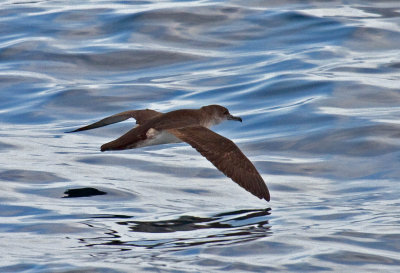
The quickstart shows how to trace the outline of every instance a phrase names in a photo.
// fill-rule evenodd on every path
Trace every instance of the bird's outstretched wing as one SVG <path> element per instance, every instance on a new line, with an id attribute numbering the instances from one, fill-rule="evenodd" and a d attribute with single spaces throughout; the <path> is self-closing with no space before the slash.
<path id="1" fill-rule="evenodd" d="M 100 147 L 102 152 L 110 150 L 122 150 L 136 148 L 139 143 L 146 140 L 147 138 L 147 128 L 144 126 L 138 126 L 134 128 L 133 128 L 127 132 L 125 134 L 114 140 L 104 144 Z"/>
<path id="2" fill-rule="evenodd" d="M 188 143 L 205 157 L 223 173 L 249 192 L 261 199 L 270 200 L 270 196 L 269 191 L 264 181 L 254 166 L 250 161 L 232 141 L 202 126 L 191 126 L 182 128 L 168 129 L 168 131 L 183 141 Z"/>
<path id="3" fill-rule="evenodd" d="M 101 127 L 126 120 L 126 119 L 133 118 L 135 119 L 137 124 L 143 124 L 144 122 L 162 114 L 162 113 L 150 109 L 146 109 L 144 110 L 131 110 L 122 112 L 105 118 L 99 121 L 94 123 L 77 129 L 72 131 L 68 132 L 69 133 L 87 130 L 93 129 Z"/>

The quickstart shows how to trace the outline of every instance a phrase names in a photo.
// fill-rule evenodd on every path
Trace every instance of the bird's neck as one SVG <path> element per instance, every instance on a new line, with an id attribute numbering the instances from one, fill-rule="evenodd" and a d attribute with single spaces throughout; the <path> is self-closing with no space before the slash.
<path id="1" fill-rule="evenodd" d="M 214 113 L 208 113 L 210 112 L 203 111 L 201 117 L 201 122 L 200 120 L 201 125 L 207 128 L 209 128 L 220 123 L 221 123 L 222 120 L 216 118 L 213 114 Z"/>

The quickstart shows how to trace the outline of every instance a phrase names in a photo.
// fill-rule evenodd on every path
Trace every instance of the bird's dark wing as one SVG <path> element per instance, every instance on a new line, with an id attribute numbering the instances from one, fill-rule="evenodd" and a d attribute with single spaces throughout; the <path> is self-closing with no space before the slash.
<path id="1" fill-rule="evenodd" d="M 137 146 L 141 141 L 145 141 L 147 138 L 148 127 L 140 125 L 134 128 L 133 128 L 126 133 L 120 137 L 114 140 L 104 144 L 100 147 L 102 152 L 110 150 L 122 150 L 136 148 Z"/>
<path id="2" fill-rule="evenodd" d="M 153 110 L 147 109 L 143 110 L 131 110 L 119 113 L 105 118 L 99 121 L 94 123 L 77 129 L 72 131 L 68 132 L 69 133 L 87 130 L 93 129 L 101 127 L 126 120 L 126 119 L 133 118 L 135 119 L 137 124 L 142 124 L 147 121 L 153 118 L 162 114 L 162 113 Z"/>
<path id="3" fill-rule="evenodd" d="M 264 181 L 254 166 L 250 161 L 232 141 L 202 126 L 192 126 L 188 127 L 172 129 L 167 130 L 183 141 L 188 143 L 205 157 L 223 173 L 249 192 L 261 199 L 270 200 L 270 196 L 269 191 Z"/>

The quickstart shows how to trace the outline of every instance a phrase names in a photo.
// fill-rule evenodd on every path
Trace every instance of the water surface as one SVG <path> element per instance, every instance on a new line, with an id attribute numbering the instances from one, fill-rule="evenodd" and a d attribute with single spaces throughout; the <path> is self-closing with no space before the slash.
<path id="1" fill-rule="evenodd" d="M 399 83 L 400 5 L 395 1 L 249 1 L 8 1 L 0 3 L 0 183 L 0 230 L 1 272 L 210 272 L 221 271 L 244 272 L 397 272 L 400 267 L 399 196 L 400 97 Z M 130 109 L 150 108 L 161 112 L 218 103 L 228 107 L 232 113 L 243 118 L 243 123 L 228 122 L 216 127 L 215 131 L 232 139 L 255 164 L 271 190 L 271 203 L 259 200 L 225 177 L 188 145 L 175 144 L 124 151 L 101 153 L 99 147 L 130 129 L 135 121 L 129 121 L 96 130 L 73 134 L 63 133 L 113 114 Z M 78 196 L 65 191 L 87 188 Z"/>

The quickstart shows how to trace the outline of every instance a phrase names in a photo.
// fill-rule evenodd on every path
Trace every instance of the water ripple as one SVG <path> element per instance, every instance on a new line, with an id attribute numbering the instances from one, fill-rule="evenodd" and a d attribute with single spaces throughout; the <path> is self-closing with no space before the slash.
<path id="1" fill-rule="evenodd" d="M 399 5 L 394 1 L 356 3 L 309 1 L 241 1 L 219 2 L 203 0 L 183 1 L 26 1 L 6 0 L 0 7 L 0 123 L 1 182 L 0 207 L 0 246 L 7 251 L 0 265 L 0 272 L 124 272 L 152 270 L 165 272 L 200 271 L 298 272 L 321 271 L 396 272 L 400 262 L 398 201 L 399 155 L 399 62 L 398 46 L 400 42 Z M 243 118 L 243 123 L 225 123 L 215 128 L 216 132 L 232 139 L 254 163 L 271 190 L 272 202 L 267 204 L 253 197 L 225 177 L 188 145 L 180 144 L 101 154 L 99 146 L 117 137 L 135 125 L 131 121 L 79 134 L 63 134 L 69 130 L 123 110 L 145 108 L 166 111 L 216 103 L 226 105 L 232 113 Z"/>

